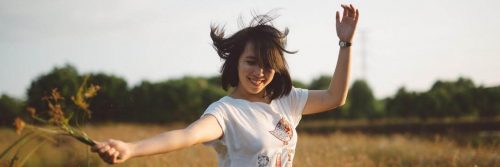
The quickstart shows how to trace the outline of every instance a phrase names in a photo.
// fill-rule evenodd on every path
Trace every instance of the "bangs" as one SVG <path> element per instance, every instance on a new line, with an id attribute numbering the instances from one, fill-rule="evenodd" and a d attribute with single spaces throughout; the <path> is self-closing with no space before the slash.
<path id="1" fill-rule="evenodd" d="M 284 56 L 284 52 L 291 53 L 283 48 L 285 35 L 279 31 L 274 28 L 269 27 L 265 25 L 260 25 L 262 26 L 254 27 L 254 33 L 249 36 L 249 42 L 253 43 L 255 55 L 259 66 L 265 69 L 273 69 L 277 72 L 280 73 L 287 70 L 286 63 Z"/>
<path id="2" fill-rule="evenodd" d="M 278 48 L 268 41 L 262 41 L 260 42 L 253 42 L 257 61 L 260 67 L 264 68 L 265 69 L 273 69 L 277 72 L 280 72 L 287 69 L 284 61 L 282 52 L 279 51 Z"/>

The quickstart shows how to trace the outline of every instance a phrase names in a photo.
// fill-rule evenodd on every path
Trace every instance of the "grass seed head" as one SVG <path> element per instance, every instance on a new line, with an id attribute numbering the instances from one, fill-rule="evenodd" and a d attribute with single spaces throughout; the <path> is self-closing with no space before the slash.
<path id="1" fill-rule="evenodd" d="M 84 95 L 85 98 L 91 98 L 95 96 L 100 89 L 100 86 L 96 85 L 94 85 L 92 84 L 86 91 Z"/>
<path id="2" fill-rule="evenodd" d="M 21 118 L 17 117 L 14 122 L 14 126 L 17 134 L 20 135 L 26 124 Z"/>

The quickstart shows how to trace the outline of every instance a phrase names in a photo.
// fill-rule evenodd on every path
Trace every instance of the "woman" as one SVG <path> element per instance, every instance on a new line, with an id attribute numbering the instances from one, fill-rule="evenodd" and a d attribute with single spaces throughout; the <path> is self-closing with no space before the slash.
<path id="1" fill-rule="evenodd" d="M 340 5 L 345 9 L 341 18 L 337 10 L 336 17 L 336 29 L 340 47 L 336 68 L 328 90 L 310 90 L 293 88 L 284 57 L 284 53 L 295 53 L 285 50 L 287 30 L 281 32 L 269 24 L 273 18 L 263 15 L 255 17 L 250 26 L 239 31 L 228 38 L 224 38 L 224 31 L 216 27 L 212 27 L 211 34 L 215 49 L 220 57 L 225 60 L 221 69 L 222 75 L 222 85 L 224 89 L 234 88 L 230 94 L 211 104 L 200 118 L 184 129 L 169 131 L 150 138 L 130 143 L 114 140 L 98 143 L 92 150 L 98 153 L 103 160 L 109 163 L 121 163 L 130 158 L 169 152 L 201 143 L 212 145 L 218 154 L 219 166 L 291 166 L 297 141 L 296 128 L 302 115 L 313 114 L 329 110 L 344 105 L 347 95 L 351 54 L 350 46 L 354 35 L 359 15 L 358 10 L 352 5 Z"/>

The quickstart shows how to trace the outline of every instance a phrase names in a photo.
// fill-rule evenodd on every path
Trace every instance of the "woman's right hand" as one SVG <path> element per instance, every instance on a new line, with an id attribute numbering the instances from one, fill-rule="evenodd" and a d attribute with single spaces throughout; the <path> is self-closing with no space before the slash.
<path id="1" fill-rule="evenodd" d="M 123 162 L 132 157 L 133 148 L 133 144 L 132 143 L 128 143 L 118 140 L 117 140 L 110 139 L 105 142 L 96 142 L 96 145 L 91 148 L 92 152 L 94 152 L 98 153 L 101 158 L 104 161 L 110 164 L 122 163 Z"/>

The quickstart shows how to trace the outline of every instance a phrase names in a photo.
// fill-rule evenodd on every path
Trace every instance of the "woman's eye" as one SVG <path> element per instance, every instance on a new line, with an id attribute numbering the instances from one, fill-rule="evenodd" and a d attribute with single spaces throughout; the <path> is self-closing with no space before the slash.
<path id="1" fill-rule="evenodd" d="M 254 61 L 247 61 L 247 64 L 251 65 L 255 65 L 257 63 Z"/>

